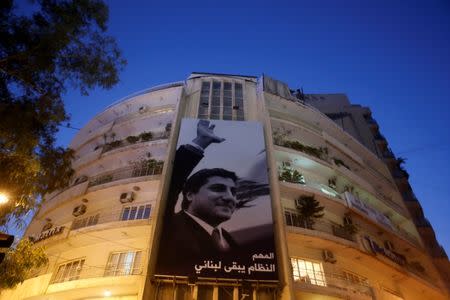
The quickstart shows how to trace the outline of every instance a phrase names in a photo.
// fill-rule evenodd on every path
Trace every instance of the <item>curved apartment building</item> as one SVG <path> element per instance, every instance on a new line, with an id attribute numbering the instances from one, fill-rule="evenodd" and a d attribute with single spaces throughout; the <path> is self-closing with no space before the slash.
<path id="1" fill-rule="evenodd" d="M 448 267 L 448 259 L 442 260 L 441 271 L 435 264 L 399 187 L 399 180 L 389 166 L 384 152 L 378 153 L 378 149 L 386 146 L 381 138 L 372 132 L 373 122 L 368 109 L 350 105 L 344 95 L 304 95 L 301 91 L 293 92 L 283 83 L 265 76 L 259 77 L 203 73 L 193 73 L 187 80 L 151 88 L 116 102 L 97 115 L 77 133 L 70 146 L 75 152 L 73 167 L 76 173 L 69 187 L 47 195 L 45 202 L 31 222 L 25 234 L 39 246 L 44 246 L 49 259 L 48 265 L 33 272 L 33 276 L 14 289 L 1 291 L 0 299 L 54 300 L 59 299 L 113 299 L 117 300 L 162 299 L 236 300 L 243 299 L 448 299 L 449 295 L 442 270 Z M 159 272 L 158 266 L 161 255 L 169 250 L 159 246 L 164 233 L 166 199 L 169 192 L 177 146 L 183 135 L 181 126 L 186 119 L 205 119 L 218 124 L 259 124 L 265 146 L 270 202 L 266 209 L 271 211 L 275 251 L 268 254 L 256 252 L 252 260 L 273 259 L 273 264 L 256 263 L 241 273 L 237 264 L 223 268 L 229 275 L 236 271 L 236 276 L 187 276 Z M 217 269 L 222 268 L 206 261 L 197 269 Z M 256 271 L 274 273 L 272 278 L 253 277 Z M 344 106 L 355 111 L 351 118 L 341 110 Z M 250 217 L 256 221 L 263 216 L 261 212 Z M 182 258 L 186 254 L 181 251 L 177 254 Z"/>

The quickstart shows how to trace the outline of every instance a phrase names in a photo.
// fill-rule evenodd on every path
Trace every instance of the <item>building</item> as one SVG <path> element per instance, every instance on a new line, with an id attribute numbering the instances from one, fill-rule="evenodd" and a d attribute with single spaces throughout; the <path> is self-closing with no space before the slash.
<path id="1" fill-rule="evenodd" d="M 114 103 L 92 119 L 74 138 L 70 146 L 76 154 L 73 164 L 75 175 L 71 184 L 65 189 L 50 194 L 24 234 L 40 246 L 45 246 L 50 263 L 13 290 L 1 290 L 0 299 L 54 300 L 59 299 L 102 299 L 106 297 L 117 300 L 154 299 L 398 299 L 448 299 L 449 294 L 445 287 L 444 268 L 438 269 L 428 243 L 433 236 L 430 225 L 424 230 L 417 220 L 423 217 L 410 206 L 394 167 L 395 160 L 378 131 L 368 109 L 350 105 L 345 95 L 304 95 L 301 91 L 293 92 L 283 83 L 265 76 L 260 77 L 204 73 L 192 73 L 187 80 L 151 88 Z M 262 125 L 266 150 L 276 258 L 276 280 L 254 280 L 251 276 L 234 278 L 157 275 L 158 255 L 168 249 L 158 249 L 163 230 L 165 199 L 168 192 L 177 142 L 182 135 L 183 118 L 210 119 L 212 123 L 244 124 L 248 121 Z M 316 210 L 315 217 L 301 209 L 308 203 Z M 268 259 L 270 255 L 254 254 L 257 259 Z M 438 250 L 440 259 L 448 265 L 448 260 Z M 215 269 L 205 261 L 203 268 Z M 261 273 L 269 269 L 261 266 Z"/>

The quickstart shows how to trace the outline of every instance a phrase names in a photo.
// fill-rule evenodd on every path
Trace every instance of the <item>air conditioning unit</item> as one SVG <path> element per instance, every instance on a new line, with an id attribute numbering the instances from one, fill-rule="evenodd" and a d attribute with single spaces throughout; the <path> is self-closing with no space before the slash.
<path id="1" fill-rule="evenodd" d="M 77 217 L 82 215 L 86 212 L 87 208 L 86 205 L 82 204 L 78 206 L 77 206 L 73 209 L 73 213 L 72 211 L 73 216 Z"/>
<path id="2" fill-rule="evenodd" d="M 135 193 L 133 192 L 125 192 L 120 195 L 120 199 L 119 199 L 121 203 L 128 203 L 133 201 L 135 197 Z"/>
<path id="3" fill-rule="evenodd" d="M 394 249 L 394 246 L 393 245 L 390 241 L 386 240 L 385 242 L 384 240 L 384 244 L 385 248 L 391 251 L 395 250 Z"/>
<path id="4" fill-rule="evenodd" d="M 328 250 L 323 250 L 323 258 L 325 262 L 336 263 L 337 260 L 336 259 L 334 256 L 333 252 L 332 252 Z"/>

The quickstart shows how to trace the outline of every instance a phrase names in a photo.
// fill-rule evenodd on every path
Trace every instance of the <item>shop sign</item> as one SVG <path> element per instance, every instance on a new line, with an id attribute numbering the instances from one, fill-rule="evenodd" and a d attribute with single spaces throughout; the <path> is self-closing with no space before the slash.
<path id="1" fill-rule="evenodd" d="M 402 255 L 378 245 L 378 243 L 376 242 L 368 236 L 365 236 L 366 241 L 367 241 L 371 251 L 375 254 L 381 254 L 396 263 L 402 266 L 406 265 L 406 258 Z"/>
<path id="2" fill-rule="evenodd" d="M 42 232 L 36 237 L 32 237 L 33 242 L 35 243 L 51 237 L 62 233 L 65 227 L 66 226 L 58 226 Z"/>
<path id="3" fill-rule="evenodd" d="M 361 213 L 376 223 L 381 224 L 391 230 L 395 231 L 395 229 L 388 217 L 371 207 L 362 201 L 356 196 L 349 192 L 344 192 L 345 198 L 350 208 L 352 208 L 360 213 Z"/>

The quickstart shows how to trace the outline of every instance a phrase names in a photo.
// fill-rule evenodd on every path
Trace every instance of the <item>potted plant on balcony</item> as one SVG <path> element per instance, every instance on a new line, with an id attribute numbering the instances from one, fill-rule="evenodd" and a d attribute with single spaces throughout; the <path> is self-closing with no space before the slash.
<path id="1" fill-rule="evenodd" d="M 309 229 L 313 229 L 313 225 L 315 224 L 316 220 L 322 218 L 324 215 L 324 207 L 320 205 L 320 202 L 316 200 L 314 196 L 302 195 L 296 199 L 296 207 L 300 217 L 301 221 L 304 225 L 304 227 Z"/>
<path id="2" fill-rule="evenodd" d="M 346 213 L 344 216 L 343 221 L 344 219 L 344 225 L 341 225 L 341 227 L 345 232 L 351 236 L 352 236 L 358 232 L 358 227 L 354 224 L 350 214 Z"/>
<path id="3" fill-rule="evenodd" d="M 334 176 L 328 179 L 328 186 L 333 189 L 336 190 L 337 186 L 336 181 L 337 183 L 337 178 Z"/>

